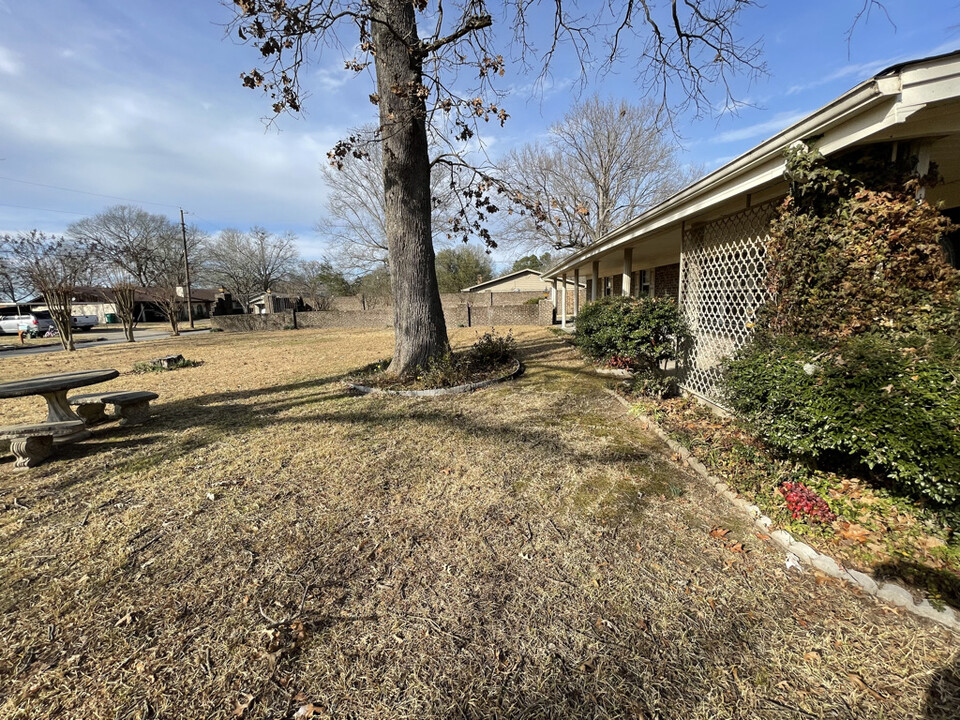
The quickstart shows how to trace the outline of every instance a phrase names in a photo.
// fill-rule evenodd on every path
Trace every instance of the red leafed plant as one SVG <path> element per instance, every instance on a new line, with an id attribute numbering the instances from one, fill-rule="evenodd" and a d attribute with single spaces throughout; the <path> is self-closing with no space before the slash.
<path id="1" fill-rule="evenodd" d="M 632 370 L 635 367 L 636 363 L 633 359 L 623 356 L 612 356 L 606 360 L 606 364 L 609 368 L 616 369 Z"/>
<path id="2" fill-rule="evenodd" d="M 828 524 L 834 521 L 837 516 L 829 508 L 826 502 L 812 490 L 800 483 L 784 482 L 780 487 L 780 492 L 785 499 L 788 508 L 791 512 L 793 519 L 800 519 L 807 516 L 817 522 Z"/>

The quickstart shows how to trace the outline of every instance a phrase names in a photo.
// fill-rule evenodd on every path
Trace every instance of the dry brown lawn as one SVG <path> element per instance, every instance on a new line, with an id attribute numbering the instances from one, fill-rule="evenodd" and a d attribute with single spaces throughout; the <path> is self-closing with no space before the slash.
<path id="1" fill-rule="evenodd" d="M 564 341 L 539 328 L 517 332 L 528 371 L 517 381 L 473 394 L 435 399 L 353 396 L 341 384 L 345 373 L 390 354 L 391 334 L 378 331 L 307 331 L 197 337 L 0 360 L 4 378 L 113 366 L 124 373 L 103 389 L 149 389 L 161 394 L 151 423 L 134 429 L 108 424 L 37 469 L 15 474 L 9 458 L 0 464 L 0 715 L 4 718 L 573 718 L 956 718 L 960 701 L 957 637 L 810 572 L 787 574 L 782 556 L 700 481 L 672 463 L 656 440 L 641 431 Z M 140 376 L 129 372 L 135 362 L 176 352 L 203 366 Z M 0 402 L 2 422 L 43 418 L 40 398 Z M 475 331 L 457 330 L 454 343 L 471 343 Z"/>

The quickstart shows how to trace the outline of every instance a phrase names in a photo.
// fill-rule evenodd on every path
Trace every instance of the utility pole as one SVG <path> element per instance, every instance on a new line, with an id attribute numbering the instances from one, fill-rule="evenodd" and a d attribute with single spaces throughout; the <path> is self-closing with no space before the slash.
<path id="1" fill-rule="evenodd" d="M 190 329 L 194 329 L 194 322 L 192 306 L 192 297 L 190 273 L 188 255 L 186 233 L 186 229 L 183 208 L 180 209 L 181 219 L 181 224 L 186 281 L 186 295 L 189 325 Z"/>

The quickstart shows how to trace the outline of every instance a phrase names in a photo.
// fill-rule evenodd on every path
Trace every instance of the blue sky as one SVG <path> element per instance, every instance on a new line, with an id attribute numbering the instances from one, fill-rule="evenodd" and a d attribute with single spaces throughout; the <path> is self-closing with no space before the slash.
<path id="1" fill-rule="evenodd" d="M 305 79 L 311 91 L 304 118 L 284 117 L 268 129 L 261 120 L 269 111 L 265 97 L 242 87 L 238 75 L 256 64 L 257 52 L 224 35 L 230 11 L 214 0 L 0 0 L 0 233 L 33 229 L 61 232 L 69 223 L 121 201 L 178 218 L 181 205 L 195 224 L 208 231 L 259 224 L 275 231 L 296 231 L 304 256 L 320 256 L 327 248 L 311 228 L 322 217 L 326 191 L 320 169 L 327 151 L 349 128 L 374 119 L 375 109 L 366 98 L 373 89 L 365 76 L 354 78 L 343 70 L 341 53 L 328 50 Z M 844 36 L 863 0 L 766 0 L 766 7 L 749 8 L 742 16 L 741 36 L 762 41 L 768 74 L 749 83 L 747 77 L 736 81 L 737 98 L 747 103 L 737 115 L 679 120 L 684 161 L 711 171 L 894 62 L 960 49 L 960 3 L 956 0 L 885 0 L 893 23 L 877 11 L 859 25 L 848 47 Z M 561 61 L 541 93 L 530 94 L 531 79 L 510 65 L 503 86 L 514 89 L 506 105 L 512 117 L 503 130 L 491 123 L 485 138 L 492 156 L 539 135 L 562 116 L 576 96 L 572 70 Z M 629 66 L 590 82 L 585 92 L 640 101 L 641 95 Z M 500 251 L 494 257 L 507 262 L 511 255 Z"/>

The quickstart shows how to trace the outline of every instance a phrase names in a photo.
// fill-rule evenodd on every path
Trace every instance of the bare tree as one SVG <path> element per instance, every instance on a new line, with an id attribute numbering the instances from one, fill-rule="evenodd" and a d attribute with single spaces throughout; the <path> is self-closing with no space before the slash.
<path id="1" fill-rule="evenodd" d="M 181 226 L 162 215 L 149 213 L 135 206 L 117 205 L 70 225 L 67 230 L 68 236 L 89 246 L 99 260 L 100 280 L 107 288 L 104 298 L 111 300 L 122 323 L 127 341 L 134 342 L 135 314 L 135 296 L 138 288 L 143 289 L 154 299 L 169 322 L 174 335 L 179 334 L 178 325 L 181 303 L 177 288 L 185 285 L 185 272 Z M 196 227 L 189 227 L 187 235 L 188 252 L 192 258 L 202 257 L 201 248 L 206 237 Z M 171 318 L 170 311 L 177 315 Z"/>
<path id="2" fill-rule="evenodd" d="M 316 230 L 331 241 L 334 256 L 339 266 L 350 272 L 363 274 L 388 265 L 389 246 L 386 227 L 386 199 L 383 181 L 383 157 L 381 144 L 373 141 L 355 156 L 351 154 L 327 164 L 322 169 L 329 192 L 326 217 L 317 223 Z M 450 245 L 455 209 L 453 186 L 457 185 L 456 178 L 459 166 L 449 161 L 453 158 L 462 158 L 463 152 L 442 152 L 434 146 L 435 163 L 431 173 L 431 191 L 435 247 Z M 376 127 L 366 126 L 356 132 L 371 137 L 376 135 Z"/>
<path id="3" fill-rule="evenodd" d="M 335 293 L 331 280 L 334 274 L 331 264 L 327 261 L 303 260 L 298 263 L 288 279 L 280 285 L 282 291 L 299 297 L 313 310 L 328 310 L 331 306 L 331 299 Z"/>
<path id="4" fill-rule="evenodd" d="M 448 127 L 457 143 L 474 137 L 478 124 L 492 119 L 502 125 L 509 116 L 492 81 L 505 73 L 506 63 L 490 29 L 495 23 L 483 0 L 461 0 L 452 6 L 420 0 L 235 0 L 237 35 L 259 49 L 263 65 L 243 75 L 244 86 L 265 90 L 275 113 L 300 111 L 304 93 L 301 71 L 322 48 L 358 46 L 361 56 L 347 61 L 347 68 L 358 72 L 373 65 L 377 86 L 369 98 L 380 108 L 377 138 L 382 142 L 384 197 L 395 320 L 394 351 L 389 373 L 409 374 L 449 348 L 435 272 L 430 184 L 432 166 L 428 140 L 428 126 L 439 135 Z M 559 48 L 575 54 L 586 72 L 598 58 L 608 64 L 639 47 L 638 72 L 646 87 L 660 97 L 662 107 L 668 108 L 668 87 L 679 87 L 678 105 L 698 109 L 712 106 L 708 90 L 725 87 L 730 71 L 758 69 L 758 47 L 740 42 L 734 32 L 736 19 L 751 0 L 673 0 L 669 5 L 652 0 L 623 3 L 597 3 L 588 9 L 557 0 L 545 16 L 535 0 L 508 0 L 505 21 L 512 29 L 521 62 L 539 62 L 545 73 Z M 456 228 L 475 233 L 492 245 L 484 220 L 499 209 L 493 199 L 502 188 L 489 175 L 479 172 L 467 175 L 467 186 L 460 188 L 461 209 L 480 210 L 474 219 Z M 363 152 L 363 138 L 354 136 L 341 141 L 330 153 L 334 161 Z M 526 33 L 535 24 L 539 29 L 546 18 L 552 35 L 539 57 Z M 604 59 L 590 53 L 607 41 Z M 466 84 L 469 76 L 477 78 L 473 88 Z"/>
<path id="5" fill-rule="evenodd" d="M 683 166 L 670 136 L 658 119 L 657 107 L 650 103 L 638 106 L 626 102 L 604 101 L 595 96 L 575 106 L 553 127 L 545 143 L 529 144 L 511 152 L 502 164 L 502 174 L 516 191 L 535 199 L 545 211 L 540 217 L 529 214 L 511 216 L 506 236 L 525 249 L 550 248 L 560 249 L 584 247 L 598 240 L 617 226 L 670 196 L 690 182 L 698 173 Z"/>
<path id="6" fill-rule="evenodd" d="M 222 230 L 210 245 L 208 253 L 208 273 L 225 287 L 248 309 L 250 303 L 256 295 L 274 287 L 288 278 L 292 272 L 298 257 L 295 235 L 289 232 L 277 235 L 255 225 L 248 234 L 235 229 Z"/>
<path id="7" fill-rule="evenodd" d="M 17 272 L 6 259 L 0 256 L 0 298 L 9 303 L 17 306 L 17 314 L 20 314 L 19 306 L 21 302 L 27 298 L 30 288 L 25 285 L 21 278 L 19 278 Z"/>
<path id="8" fill-rule="evenodd" d="M 42 294 L 58 331 L 61 344 L 64 350 L 71 351 L 75 350 L 72 332 L 72 300 L 76 288 L 90 278 L 91 254 L 88 246 L 68 238 L 48 236 L 41 232 L 34 230 L 28 233 L 19 233 L 15 236 L 4 235 L 2 246 L 5 263 L 15 275 L 31 286 L 35 292 Z"/>

